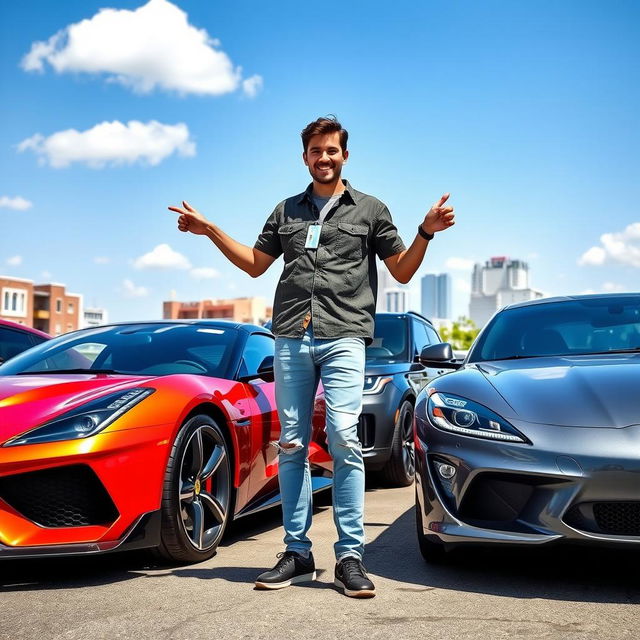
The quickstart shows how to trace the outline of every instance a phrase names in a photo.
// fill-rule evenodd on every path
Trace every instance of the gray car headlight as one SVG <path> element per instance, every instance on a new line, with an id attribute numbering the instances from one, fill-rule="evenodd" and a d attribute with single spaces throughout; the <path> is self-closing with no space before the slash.
<path id="1" fill-rule="evenodd" d="M 110 424 L 145 398 L 154 393 L 155 389 L 146 388 L 134 388 L 123 391 L 114 392 L 72 410 L 55 419 L 7 441 L 3 446 L 7 447 L 31 444 L 46 443 L 90 437 L 103 430 Z"/>
<path id="2" fill-rule="evenodd" d="M 380 376 L 366 376 L 365 379 L 363 393 L 364 395 L 371 394 L 376 394 L 381 392 L 388 383 L 392 381 L 392 377 Z"/>
<path id="3" fill-rule="evenodd" d="M 427 410 L 431 421 L 434 425 L 444 430 L 464 435 L 494 440 L 524 443 L 530 444 L 526 437 L 505 420 L 484 406 L 461 397 L 436 391 L 429 398 Z"/>

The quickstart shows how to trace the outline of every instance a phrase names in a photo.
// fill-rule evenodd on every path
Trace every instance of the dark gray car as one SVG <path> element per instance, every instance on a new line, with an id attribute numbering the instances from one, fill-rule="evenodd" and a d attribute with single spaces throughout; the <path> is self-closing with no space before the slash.
<path id="1" fill-rule="evenodd" d="M 414 406 L 417 396 L 427 383 L 447 369 L 426 367 L 419 362 L 420 353 L 426 346 L 442 344 L 439 335 L 429 320 L 415 312 L 400 313 L 377 313 L 375 319 L 375 331 L 372 344 L 367 347 L 363 403 L 358 432 L 367 471 L 380 471 L 387 483 L 396 486 L 407 486 L 413 483 L 415 473 L 413 427 Z"/>
<path id="2" fill-rule="evenodd" d="M 553 298 L 512 305 L 497 313 L 477 338 L 463 363 L 454 363 L 448 346 L 427 347 L 420 356 L 427 366 L 448 366 L 458 371 L 436 378 L 418 397 L 416 405 L 416 508 L 419 542 L 424 558 L 433 561 L 446 559 L 446 550 L 468 543 L 539 545 L 563 541 L 639 546 L 640 540 L 640 293 Z"/>

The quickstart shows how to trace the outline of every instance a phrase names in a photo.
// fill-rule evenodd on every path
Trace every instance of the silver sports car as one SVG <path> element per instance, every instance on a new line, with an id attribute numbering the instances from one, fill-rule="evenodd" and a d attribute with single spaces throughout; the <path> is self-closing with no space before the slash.
<path id="1" fill-rule="evenodd" d="M 417 399 L 415 414 L 417 534 L 422 554 L 429 561 L 443 561 L 450 549 L 471 543 L 533 545 L 569 541 L 616 545 L 640 545 L 640 294 L 610 294 L 551 298 L 511 305 L 497 313 L 477 338 L 463 363 L 453 361 L 449 344 L 434 345 L 423 350 L 421 360 L 425 366 L 457 369 L 430 382 Z"/>

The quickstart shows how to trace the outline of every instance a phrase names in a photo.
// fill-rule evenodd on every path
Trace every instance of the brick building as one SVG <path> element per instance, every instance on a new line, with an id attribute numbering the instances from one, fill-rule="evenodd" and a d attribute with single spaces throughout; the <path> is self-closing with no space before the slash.
<path id="1" fill-rule="evenodd" d="M 0 318 L 16 322 L 33 327 L 54 336 L 80 328 L 82 315 L 82 296 L 78 294 L 67 293 L 65 285 L 56 283 L 34 285 L 33 281 L 5 276 L 0 276 Z"/>
<path id="2" fill-rule="evenodd" d="M 264 298 L 258 297 L 245 297 L 229 299 L 205 300 L 190 302 L 168 301 L 163 302 L 163 319 L 196 319 L 209 318 L 226 319 L 239 322 L 251 323 L 260 325 L 270 319 L 272 314 L 272 308 L 266 305 Z"/>

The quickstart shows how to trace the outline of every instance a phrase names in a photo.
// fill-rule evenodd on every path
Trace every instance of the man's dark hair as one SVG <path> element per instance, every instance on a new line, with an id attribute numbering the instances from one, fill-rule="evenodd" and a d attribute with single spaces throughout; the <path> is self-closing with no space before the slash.
<path id="1" fill-rule="evenodd" d="M 306 153 L 311 136 L 322 135 L 338 132 L 340 139 L 340 145 L 343 152 L 347 150 L 348 132 L 342 126 L 334 115 L 330 115 L 326 117 L 321 117 L 307 125 L 301 133 L 303 149 Z"/>

